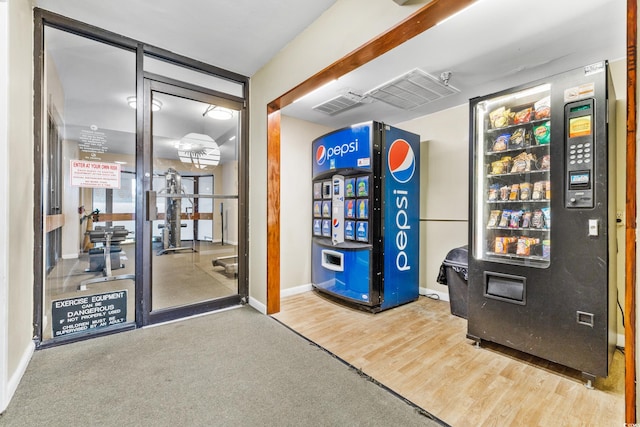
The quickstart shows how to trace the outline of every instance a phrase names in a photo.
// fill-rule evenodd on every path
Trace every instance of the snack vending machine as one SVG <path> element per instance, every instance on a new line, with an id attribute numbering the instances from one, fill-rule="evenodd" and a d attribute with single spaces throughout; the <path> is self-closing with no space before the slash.
<path id="1" fill-rule="evenodd" d="M 615 147 L 613 135 L 615 128 L 615 97 L 607 63 L 601 62 L 516 88 L 470 100 L 470 231 L 468 337 L 478 341 L 485 340 L 497 343 L 582 371 L 589 385 L 596 376 L 606 377 L 616 343 L 616 314 Z"/>
<path id="2" fill-rule="evenodd" d="M 313 287 L 318 291 L 372 312 L 377 312 L 418 299 L 419 284 L 419 136 L 378 122 L 366 122 L 332 132 L 313 141 L 313 226 L 311 276 Z"/>

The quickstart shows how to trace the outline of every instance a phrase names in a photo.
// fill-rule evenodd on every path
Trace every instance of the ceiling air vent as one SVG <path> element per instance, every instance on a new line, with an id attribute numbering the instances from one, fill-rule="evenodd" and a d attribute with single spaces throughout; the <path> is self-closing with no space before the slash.
<path id="1" fill-rule="evenodd" d="M 351 96 L 339 95 L 339 96 L 317 105 L 311 108 L 317 111 L 330 115 L 334 115 L 348 109 L 360 104 L 361 100 Z"/>
<path id="2" fill-rule="evenodd" d="M 405 110 L 410 110 L 454 94 L 459 93 L 459 90 L 449 85 L 444 84 L 441 80 L 426 73 L 419 69 L 415 69 L 403 75 L 368 92 L 365 96 L 370 97 L 375 99 Z"/>

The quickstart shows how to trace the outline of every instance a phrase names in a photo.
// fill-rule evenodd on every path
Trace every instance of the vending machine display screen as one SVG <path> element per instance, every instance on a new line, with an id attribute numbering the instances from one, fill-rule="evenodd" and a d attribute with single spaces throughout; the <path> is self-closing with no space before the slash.
<path id="1" fill-rule="evenodd" d="M 590 136 L 592 127 L 591 125 L 592 115 L 588 115 L 586 116 L 577 117 L 569 119 L 569 138 L 574 138 L 584 136 Z"/>

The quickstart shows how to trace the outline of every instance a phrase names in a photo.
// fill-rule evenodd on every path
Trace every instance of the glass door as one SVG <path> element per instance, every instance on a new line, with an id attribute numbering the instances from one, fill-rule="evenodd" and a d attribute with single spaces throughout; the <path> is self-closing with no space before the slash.
<path id="1" fill-rule="evenodd" d="M 41 220 L 42 264 L 36 272 L 36 280 L 42 283 L 41 294 L 37 296 L 40 306 L 35 316 L 36 332 L 45 344 L 80 339 L 86 336 L 134 327 L 135 315 L 134 303 L 136 273 L 141 271 L 136 265 L 135 206 L 136 112 L 126 104 L 126 97 L 136 93 L 135 52 L 50 27 L 45 27 L 43 82 L 44 89 L 42 163 L 39 167 L 41 171 Z"/>
<path id="2" fill-rule="evenodd" d="M 150 109 L 146 112 L 150 126 L 146 141 L 150 158 L 145 163 L 149 173 L 147 205 L 147 249 L 144 256 L 146 264 L 150 266 L 150 279 L 145 289 L 148 321 L 152 323 L 207 310 L 225 300 L 238 298 L 238 139 L 241 105 L 208 94 L 155 81 L 147 80 L 146 86 Z"/>

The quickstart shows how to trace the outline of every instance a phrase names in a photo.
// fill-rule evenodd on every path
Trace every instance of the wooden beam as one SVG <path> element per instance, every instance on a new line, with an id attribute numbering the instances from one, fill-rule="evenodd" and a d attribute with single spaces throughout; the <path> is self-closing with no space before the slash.
<path id="1" fill-rule="evenodd" d="M 280 153 L 281 142 L 280 139 L 280 121 L 281 115 L 279 111 L 275 111 L 268 115 L 267 158 L 268 165 L 267 172 L 267 282 L 267 314 L 273 314 L 280 311 Z"/>
<path id="2" fill-rule="evenodd" d="M 636 76 L 637 42 L 637 0 L 627 0 L 627 112 L 626 129 L 627 133 L 626 144 L 626 201 L 625 214 L 626 218 L 625 233 L 625 309 L 624 314 L 625 336 L 625 425 L 636 425 L 636 335 L 635 331 L 636 321 L 636 264 L 637 260 L 636 239 L 636 217 L 637 193 L 636 178 L 637 174 L 636 155 L 636 131 L 637 127 L 636 112 L 637 105 L 636 100 L 637 85 Z"/>
<path id="3" fill-rule="evenodd" d="M 391 50 L 414 37 L 433 27 L 439 22 L 473 4 L 477 0 L 434 0 L 429 3 L 390 29 L 356 49 L 317 73 L 268 104 L 268 111 L 275 111 L 283 108 L 302 96 L 348 73 Z"/>

